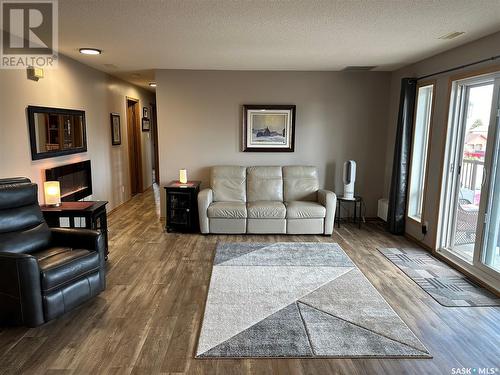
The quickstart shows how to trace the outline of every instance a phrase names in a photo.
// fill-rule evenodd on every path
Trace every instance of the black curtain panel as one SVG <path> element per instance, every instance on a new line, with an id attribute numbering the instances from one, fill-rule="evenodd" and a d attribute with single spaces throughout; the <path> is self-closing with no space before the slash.
<path id="1" fill-rule="evenodd" d="M 413 126 L 417 81 L 415 78 L 403 78 L 401 84 L 400 104 L 398 118 L 393 163 L 393 167 L 389 200 L 388 215 L 388 230 L 394 234 L 404 234 L 405 228 L 405 222 L 409 168 L 411 152 L 411 145 Z"/>

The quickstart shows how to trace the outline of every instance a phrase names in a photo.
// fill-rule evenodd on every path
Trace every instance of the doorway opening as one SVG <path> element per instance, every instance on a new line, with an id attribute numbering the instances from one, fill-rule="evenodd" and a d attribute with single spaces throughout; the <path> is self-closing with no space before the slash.
<path id="1" fill-rule="evenodd" d="M 140 109 L 139 100 L 126 97 L 127 111 L 127 123 L 128 145 L 129 165 L 129 169 L 131 193 L 132 196 L 143 192 L 142 154 L 141 141 Z"/>

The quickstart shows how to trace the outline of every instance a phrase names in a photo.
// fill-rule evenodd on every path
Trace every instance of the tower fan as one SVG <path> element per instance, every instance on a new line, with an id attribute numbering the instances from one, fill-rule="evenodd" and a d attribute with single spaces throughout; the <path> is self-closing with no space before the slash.
<path id="1" fill-rule="evenodd" d="M 356 176 L 356 162 L 353 160 L 349 160 L 344 163 L 343 175 L 344 191 L 343 199 L 354 200 L 354 187 Z"/>

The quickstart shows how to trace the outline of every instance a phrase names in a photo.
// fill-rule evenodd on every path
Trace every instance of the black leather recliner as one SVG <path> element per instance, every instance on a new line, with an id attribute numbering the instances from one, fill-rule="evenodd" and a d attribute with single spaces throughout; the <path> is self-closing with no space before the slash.
<path id="1" fill-rule="evenodd" d="M 38 201 L 38 190 L 36 185 L 26 178 L 0 179 L 0 325 L 24 325 L 32 327 L 40 325 L 61 315 L 97 295 L 105 289 L 105 246 L 103 236 L 97 231 L 83 229 L 49 228 L 45 222 Z"/>

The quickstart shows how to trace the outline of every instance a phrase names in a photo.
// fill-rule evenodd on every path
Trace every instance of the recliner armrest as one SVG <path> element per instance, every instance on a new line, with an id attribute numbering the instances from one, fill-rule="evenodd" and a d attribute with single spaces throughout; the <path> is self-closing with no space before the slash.
<path id="1" fill-rule="evenodd" d="M 330 191 L 322 189 L 318 189 L 318 203 L 322 204 L 326 209 L 326 213 L 324 225 L 324 235 L 331 235 L 333 232 L 335 216 L 336 204 L 337 199 L 336 194 Z"/>
<path id="2" fill-rule="evenodd" d="M 61 228 L 51 228 L 51 246 L 61 246 L 84 249 L 93 251 L 104 252 L 105 245 L 103 235 L 98 231 L 87 229 Z"/>
<path id="3" fill-rule="evenodd" d="M 51 246 L 58 246 L 84 249 L 98 252 L 99 254 L 100 270 L 99 268 L 101 287 L 104 291 L 106 287 L 106 281 L 105 277 L 106 269 L 105 260 L 106 262 L 105 245 L 105 236 L 97 230 L 68 228 L 51 228 Z"/>
<path id="4" fill-rule="evenodd" d="M 201 233 L 205 234 L 210 233 L 209 223 L 207 211 L 208 208 L 213 201 L 213 192 L 211 188 L 207 188 L 200 191 L 197 198 L 198 200 L 198 208 L 200 228 Z"/>
<path id="5" fill-rule="evenodd" d="M 37 259 L 29 254 L 21 254 L 6 252 L 0 252 L 0 307 L 0 323 L 28 325 L 27 326 L 34 327 L 44 323 L 44 318 L 42 306 L 40 279 L 40 272 Z"/>

